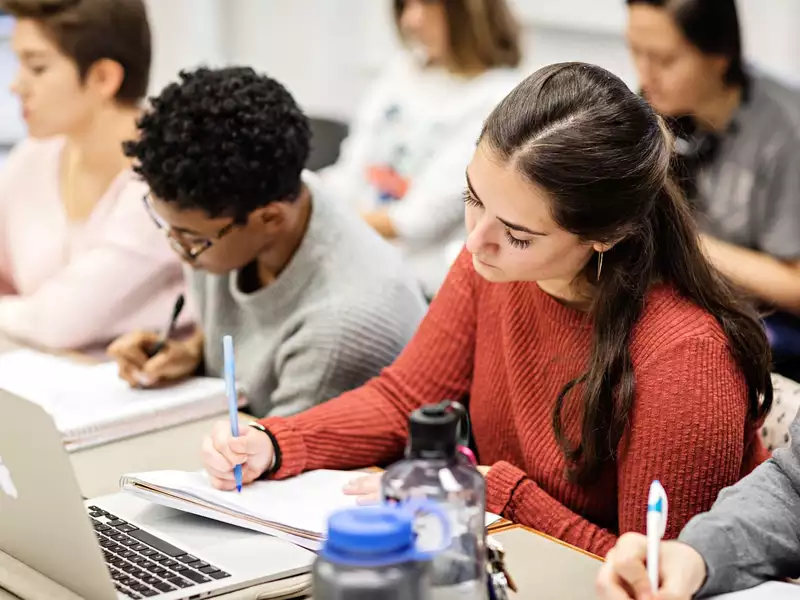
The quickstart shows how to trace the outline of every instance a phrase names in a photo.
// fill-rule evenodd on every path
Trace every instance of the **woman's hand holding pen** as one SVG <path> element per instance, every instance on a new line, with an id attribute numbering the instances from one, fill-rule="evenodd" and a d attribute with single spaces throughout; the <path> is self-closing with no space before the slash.
<path id="1" fill-rule="evenodd" d="M 210 435 L 206 436 L 202 444 L 202 454 L 203 464 L 211 479 L 211 483 L 215 488 L 228 491 L 236 489 L 233 467 L 237 465 L 242 465 L 242 480 L 245 485 L 257 479 L 274 464 L 275 453 L 269 436 L 262 431 L 248 426 L 249 422 L 239 419 L 239 437 L 233 437 L 231 433 L 231 425 L 229 421 L 221 421 L 216 423 Z"/>
<path id="2" fill-rule="evenodd" d="M 153 332 L 135 332 L 121 337 L 110 345 L 106 352 L 118 362 L 120 377 L 134 387 L 150 387 L 163 383 L 182 379 L 195 373 L 201 363 L 203 354 L 203 336 L 199 332 L 182 341 L 170 340 L 164 341 L 159 352 L 151 357 L 152 349 L 163 340 L 159 335 Z"/>
<path id="3" fill-rule="evenodd" d="M 659 571 L 660 586 L 659 590 L 653 590 L 649 580 L 646 564 L 647 550 L 647 541 L 644 535 L 629 533 L 621 536 L 616 545 L 606 556 L 606 561 L 599 573 L 596 584 L 598 597 L 603 600 L 690 600 L 703 584 L 706 577 L 706 567 L 702 556 L 689 546 L 675 541 L 669 541 L 661 543 Z"/>

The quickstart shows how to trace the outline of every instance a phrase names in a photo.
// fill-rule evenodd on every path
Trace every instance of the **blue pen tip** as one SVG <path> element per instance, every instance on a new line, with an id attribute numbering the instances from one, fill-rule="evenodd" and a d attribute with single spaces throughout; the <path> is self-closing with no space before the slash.
<path id="1" fill-rule="evenodd" d="M 241 485 L 237 485 L 237 492 L 240 493 L 241 493 L 242 487 Z"/>

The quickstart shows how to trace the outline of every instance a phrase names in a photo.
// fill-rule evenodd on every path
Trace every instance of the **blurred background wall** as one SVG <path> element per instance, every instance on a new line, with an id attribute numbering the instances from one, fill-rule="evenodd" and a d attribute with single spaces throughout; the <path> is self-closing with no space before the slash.
<path id="1" fill-rule="evenodd" d="M 398 46 L 391 20 L 391 0 L 148 0 L 154 39 L 153 92 L 174 78 L 179 69 L 200 64 L 219 65 L 232 63 L 249 64 L 283 81 L 310 114 L 348 120 L 365 88 Z M 637 85 L 624 41 L 625 11 L 624 0 L 512 0 L 525 28 L 527 71 L 549 63 L 570 60 L 592 61 L 617 73 L 631 86 Z M 796 35 L 800 19 L 800 0 L 739 0 L 747 57 L 760 67 L 800 85 L 800 36 Z M 0 18 L 0 143 L 8 145 L 24 134 L 16 102 L 6 91 L 14 70 L 14 61 L 8 49 L 9 22 Z"/>

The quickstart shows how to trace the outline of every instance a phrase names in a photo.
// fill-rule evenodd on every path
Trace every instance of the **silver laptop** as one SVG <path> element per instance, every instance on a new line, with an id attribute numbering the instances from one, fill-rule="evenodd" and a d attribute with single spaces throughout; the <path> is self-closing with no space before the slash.
<path id="1" fill-rule="evenodd" d="M 0 550 L 88 600 L 115 598 L 157 598 L 166 600 L 211 597 L 239 589 L 288 577 L 309 571 L 315 555 L 303 549 L 272 537 L 152 504 L 131 495 L 122 493 L 84 502 L 59 434 L 50 416 L 35 404 L 0 390 Z"/>

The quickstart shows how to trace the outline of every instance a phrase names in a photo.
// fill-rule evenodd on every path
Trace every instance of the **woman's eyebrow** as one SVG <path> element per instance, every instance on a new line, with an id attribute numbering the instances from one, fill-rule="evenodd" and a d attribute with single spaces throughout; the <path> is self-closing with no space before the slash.
<path id="1" fill-rule="evenodd" d="M 545 236 L 545 233 L 532 230 L 524 226 L 512 223 L 499 217 L 496 217 L 503 225 L 512 230 L 536 236 Z M 465 174 L 467 187 L 470 193 L 477 201 L 481 202 L 480 198 L 475 191 L 472 185 L 468 174 Z"/>
<path id="2" fill-rule="evenodd" d="M 524 226 L 515 224 L 507 221 L 497 216 L 497 218 L 500 222 L 509 229 L 520 232 L 536 236 L 542 236 L 546 235 L 545 233 L 532 230 Z"/>

